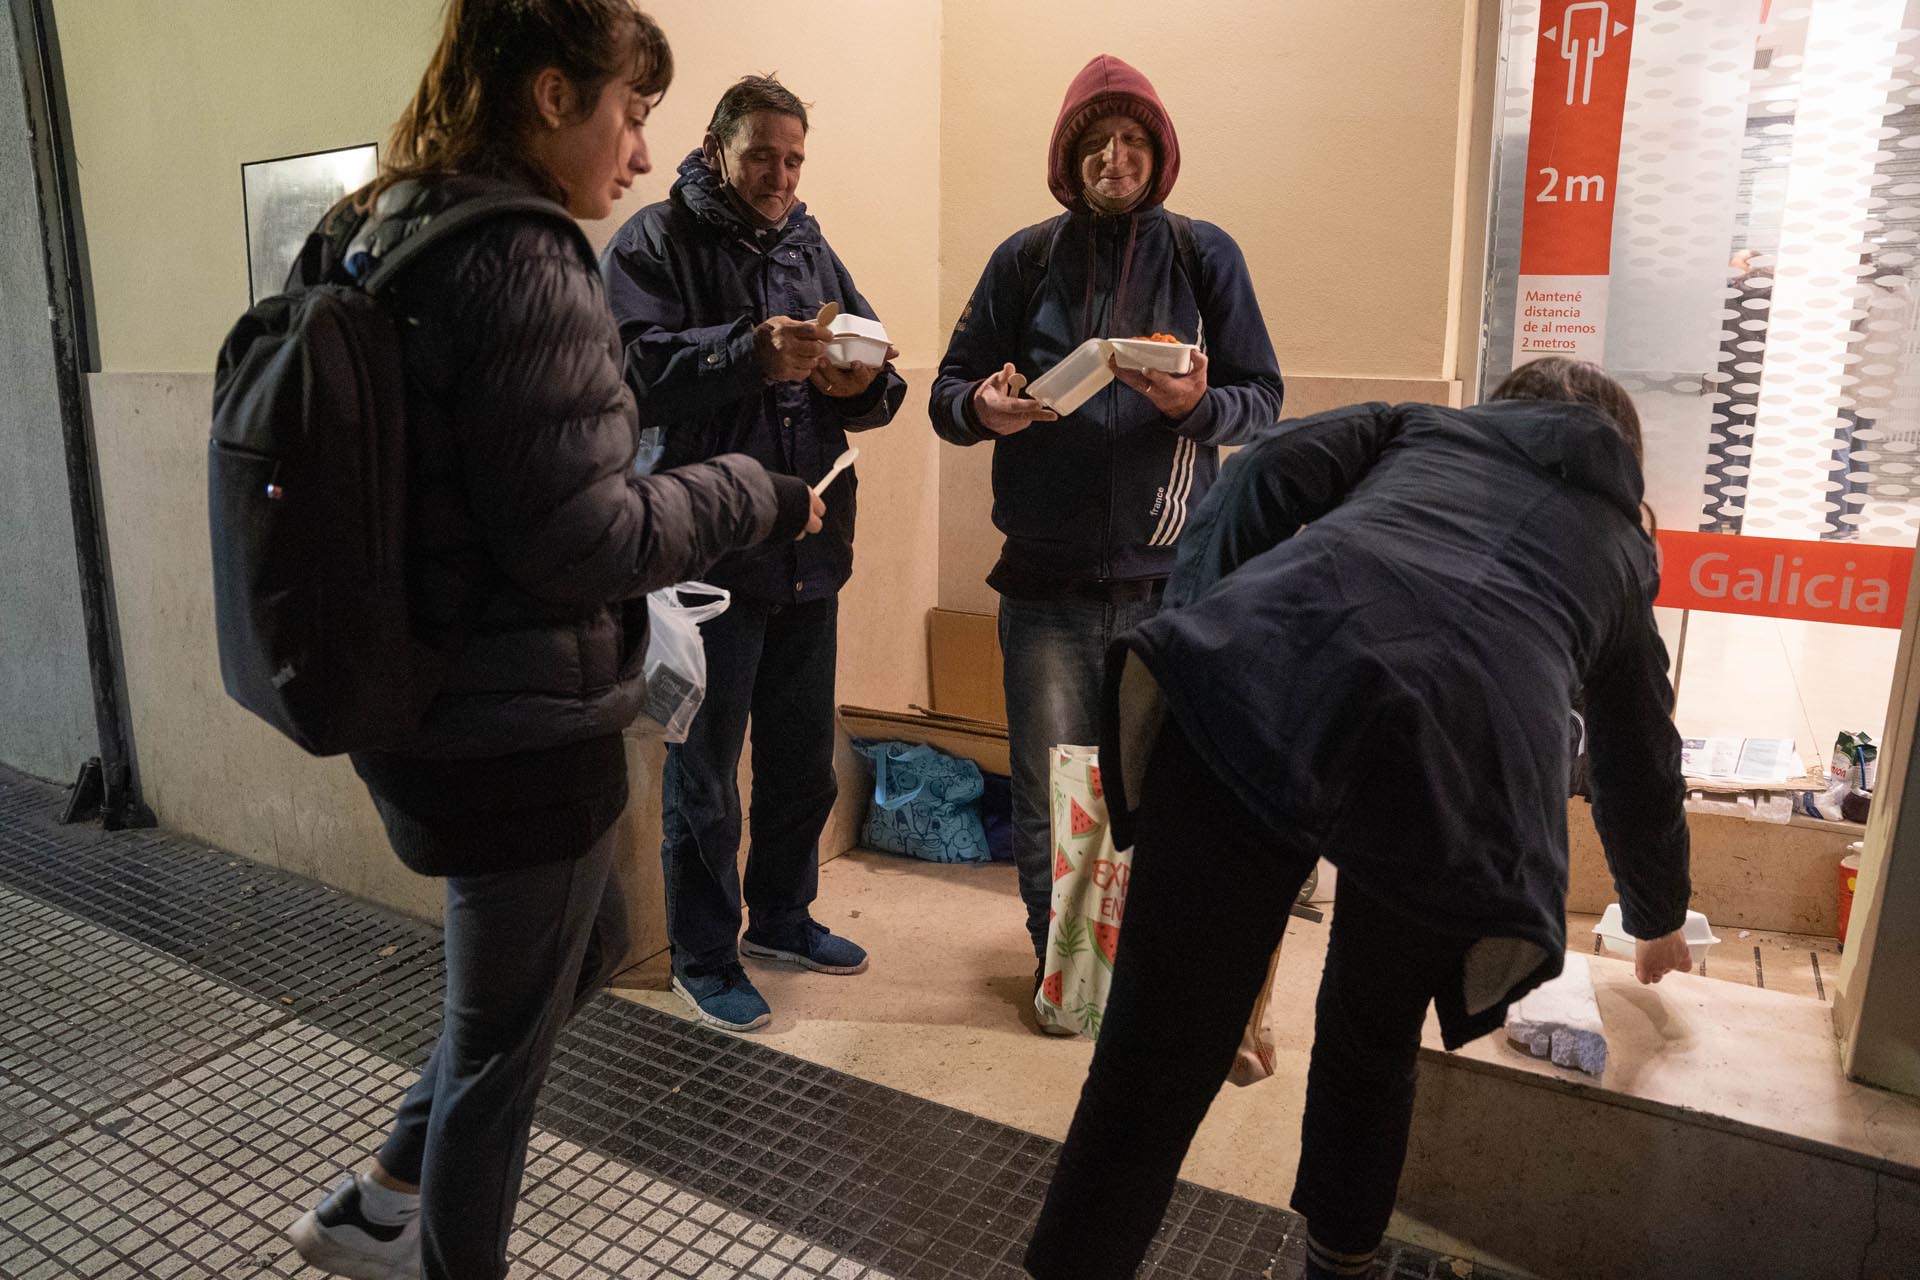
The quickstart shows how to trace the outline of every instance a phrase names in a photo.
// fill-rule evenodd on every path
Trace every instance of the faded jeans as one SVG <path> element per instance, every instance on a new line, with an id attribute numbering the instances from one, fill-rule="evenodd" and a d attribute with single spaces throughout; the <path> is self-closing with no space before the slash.
<path id="1" fill-rule="evenodd" d="M 707 692 L 685 743 L 668 746 L 663 777 L 663 863 L 673 970 L 679 976 L 715 974 L 736 963 L 744 904 L 751 936 L 772 945 L 807 920 L 818 889 L 818 841 L 838 796 L 833 765 L 838 598 L 781 606 L 736 598 L 726 612 L 701 627 L 707 666 Z M 751 721 L 753 766 L 748 858 L 743 882 L 738 863 L 743 820 L 736 771 Z"/>
<path id="2" fill-rule="evenodd" d="M 1075 598 L 1041 601 L 1001 598 L 999 620 L 1009 732 L 1015 862 L 1036 957 L 1044 959 L 1052 890 L 1049 764 L 1051 747 L 1062 744 L 1097 745 L 1106 654 L 1113 640 L 1154 615 L 1160 606 L 1158 596 L 1148 601 L 1116 605 Z"/>

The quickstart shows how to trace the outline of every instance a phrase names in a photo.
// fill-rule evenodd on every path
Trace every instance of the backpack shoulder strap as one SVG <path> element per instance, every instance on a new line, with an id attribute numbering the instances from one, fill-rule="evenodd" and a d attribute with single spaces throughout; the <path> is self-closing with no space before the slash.
<path id="1" fill-rule="evenodd" d="M 1168 210 L 1166 216 L 1179 262 L 1187 274 L 1197 295 L 1201 286 L 1201 270 L 1192 220 L 1187 216 Z"/>
<path id="2" fill-rule="evenodd" d="M 1167 209 L 1166 216 L 1175 247 L 1176 257 L 1187 277 L 1197 303 L 1203 301 L 1202 275 L 1192 219 Z M 1202 306 L 1201 332 L 1196 335 L 1196 344 L 1205 350 L 1204 317 L 1204 306 Z"/>
<path id="3" fill-rule="evenodd" d="M 386 255 L 361 284 L 368 294 L 378 296 L 402 270 L 433 248 L 486 221 L 510 214 L 531 216 L 564 225 L 590 270 L 595 268 L 595 258 L 590 244 L 577 222 L 558 205 L 541 197 L 516 192 L 478 196 L 461 202 L 431 217 L 419 230 L 406 237 L 399 246 Z"/>
<path id="4" fill-rule="evenodd" d="M 1070 215 L 1063 213 L 1024 229 L 1016 260 L 1017 274 L 1021 283 L 1026 307 L 1030 309 L 1032 302 L 1045 282 L 1053 248 L 1060 232 Z"/>

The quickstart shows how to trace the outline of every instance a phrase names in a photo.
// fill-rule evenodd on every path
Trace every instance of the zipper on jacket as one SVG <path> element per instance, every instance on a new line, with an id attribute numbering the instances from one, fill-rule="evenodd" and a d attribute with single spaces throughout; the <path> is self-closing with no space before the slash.
<path id="1" fill-rule="evenodd" d="M 1119 391 L 1106 396 L 1108 405 L 1104 433 L 1109 494 L 1105 518 L 1105 529 L 1100 550 L 1099 577 L 1104 580 L 1113 577 L 1115 554 L 1115 513 L 1118 500 L 1116 455 L 1117 449 Z M 1117 289 L 1121 264 L 1118 257 L 1125 252 L 1117 232 L 1113 241 L 1113 258 L 1110 263 L 1111 283 L 1108 329 L 1118 326 L 1118 317 L 1114 309 L 1118 302 Z M 1127 220 L 1136 216 L 1129 212 Z"/>
<path id="2" fill-rule="evenodd" d="M 1106 455 L 1109 496 L 1105 520 L 1105 529 L 1100 554 L 1099 575 L 1103 580 L 1113 576 L 1115 528 L 1115 508 L 1118 501 L 1116 456 L 1117 446 L 1117 404 L 1119 397 L 1117 393 L 1108 398 L 1109 404 L 1106 420 Z"/>
<path id="3" fill-rule="evenodd" d="M 790 474 L 799 474 L 799 453 L 796 430 L 786 424 L 792 415 L 786 412 L 782 402 L 782 387 L 786 384 L 768 383 L 762 389 L 763 402 L 769 406 L 769 424 L 778 450 L 784 458 L 784 463 Z M 773 295 L 775 284 L 772 275 L 775 265 L 775 253 L 757 250 L 762 259 L 761 276 L 762 297 L 760 303 L 767 316 L 787 314 L 775 306 Z"/>

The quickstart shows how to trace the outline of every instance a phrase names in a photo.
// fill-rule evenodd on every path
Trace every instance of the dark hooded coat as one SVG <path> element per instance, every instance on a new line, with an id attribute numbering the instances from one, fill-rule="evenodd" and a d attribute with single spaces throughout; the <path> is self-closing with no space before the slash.
<path id="1" fill-rule="evenodd" d="M 1622 896 L 1627 931 L 1653 939 L 1683 924 L 1689 895 L 1688 831 L 1666 651 L 1650 612 L 1658 585 L 1654 546 L 1640 524 L 1641 470 L 1611 423 L 1588 406 L 1516 400 L 1469 409 L 1373 404 L 1313 417 L 1235 459 L 1185 535 L 1164 611 L 1115 644 L 1104 774 L 1123 841 L 1155 701 L 1137 697 L 1145 670 L 1164 710 L 1276 840 L 1317 851 L 1391 907 L 1439 931 L 1474 939 L 1458 986 L 1437 1001 L 1449 1046 L 1499 1026 L 1507 1003 L 1560 971 L 1566 939 L 1568 708 L 1584 688 L 1595 819 Z"/>
<path id="2" fill-rule="evenodd" d="M 829 300 L 849 314 L 877 318 L 803 203 L 795 206 L 777 230 L 751 228 L 728 199 L 722 181 L 697 150 L 686 158 L 668 199 L 642 209 L 623 226 L 601 255 L 601 271 L 625 350 L 625 375 L 636 396 L 643 426 L 660 431 L 663 467 L 677 466 L 735 452 L 754 458 L 770 471 L 817 483 L 847 447 L 847 433 L 885 426 L 905 399 L 906 383 L 889 363 L 859 397 L 831 398 L 806 382 L 767 383 L 754 356 L 754 328 L 771 314 L 811 320 Z M 704 579 L 748 599 L 779 604 L 830 598 L 851 578 L 858 480 L 851 472 L 838 479 L 827 497 L 823 531 L 796 544 L 768 545 L 726 557 Z"/>
<path id="3" fill-rule="evenodd" d="M 1089 63 L 1068 89 L 1049 150 L 1049 188 L 1069 212 L 1046 231 L 1045 273 L 1037 279 L 1022 259 L 1035 227 L 1015 233 L 994 251 L 954 330 L 930 399 L 933 425 L 942 437 L 961 446 L 993 442 L 993 519 L 1007 540 L 990 583 L 1006 594 L 1046 599 L 1064 584 L 1164 578 L 1172 569 L 1174 544 L 1218 472 L 1218 446 L 1245 443 L 1273 431 L 1282 407 L 1283 382 L 1244 258 L 1230 235 L 1207 222 L 1191 222 L 1197 279 L 1184 266 L 1164 203 L 1179 173 L 1179 145 L 1171 120 L 1146 77 L 1118 59 L 1103 55 Z M 1138 337 L 1163 332 L 1205 347 L 1210 387 L 1196 409 L 1176 423 L 1160 413 L 1146 397 L 1114 381 L 1070 416 L 999 439 L 983 428 L 972 411 L 978 384 L 1010 362 L 1031 382 L 1090 337 Z M 1155 142 L 1156 160 L 1151 187 L 1134 210 L 1115 216 L 1097 216 L 1085 202 L 1071 153 L 1086 124 L 1109 112 L 1139 118 Z"/>

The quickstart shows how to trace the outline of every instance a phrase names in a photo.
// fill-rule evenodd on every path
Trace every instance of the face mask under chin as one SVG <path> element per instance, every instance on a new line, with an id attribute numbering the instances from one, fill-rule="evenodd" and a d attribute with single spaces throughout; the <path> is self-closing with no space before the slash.
<path id="1" fill-rule="evenodd" d="M 790 195 L 778 218 L 770 218 L 743 195 L 731 180 L 724 151 L 719 154 L 717 167 L 727 198 L 734 209 L 744 217 L 754 229 L 764 231 L 776 229 L 783 224 L 797 202 L 797 196 Z"/>
<path id="2" fill-rule="evenodd" d="M 1112 216 L 1127 213 L 1136 208 L 1144 199 L 1150 184 L 1143 181 L 1137 188 L 1125 197 L 1117 201 L 1106 196 L 1094 185 L 1090 184 L 1083 187 L 1084 197 L 1089 207 L 1097 214 Z"/>

